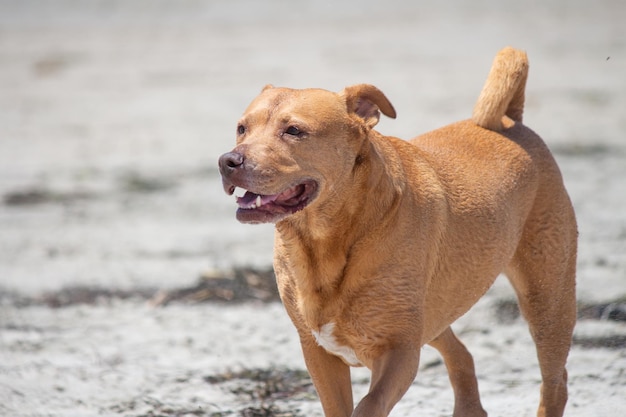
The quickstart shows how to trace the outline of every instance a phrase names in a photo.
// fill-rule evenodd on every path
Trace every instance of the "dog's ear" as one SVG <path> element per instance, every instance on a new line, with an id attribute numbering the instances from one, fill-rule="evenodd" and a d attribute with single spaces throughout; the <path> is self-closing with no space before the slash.
<path id="1" fill-rule="evenodd" d="M 371 128 L 378 123 L 380 116 L 380 112 L 391 118 L 395 118 L 396 114 L 395 110 L 390 102 L 386 97 L 379 89 L 372 85 L 366 84 L 361 84 L 347 87 L 340 93 L 345 98 L 348 112 L 354 113 L 365 121 L 366 125 Z"/>
<path id="2" fill-rule="evenodd" d="M 261 92 L 265 92 L 265 91 L 273 88 L 275 87 L 271 84 L 269 84 L 265 85 L 262 89 Z"/>

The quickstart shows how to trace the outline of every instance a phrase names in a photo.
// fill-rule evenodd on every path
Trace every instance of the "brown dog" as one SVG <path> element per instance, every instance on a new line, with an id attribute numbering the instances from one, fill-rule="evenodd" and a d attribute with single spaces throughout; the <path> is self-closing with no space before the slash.
<path id="1" fill-rule="evenodd" d="M 543 381 L 538 416 L 562 416 L 567 399 L 565 366 L 576 316 L 575 283 L 577 228 L 574 213 L 557 165 L 543 141 L 522 122 L 525 83 L 528 69 L 526 54 L 507 47 L 498 54 L 471 118 L 417 137 L 410 142 L 383 136 L 373 129 L 381 113 L 395 118 L 395 110 L 382 92 L 370 85 L 350 86 L 338 94 L 318 89 L 294 90 L 269 86 L 250 104 L 237 127 L 237 146 L 218 161 L 225 191 L 231 195 L 238 186 L 247 192 L 238 199 L 237 219 L 246 223 L 276 222 L 274 267 L 282 300 L 299 333 L 305 359 L 327 417 L 386 417 L 416 377 L 421 345 L 430 344 L 443 355 L 455 395 L 454 416 L 485 416 L 479 397 L 472 357 L 449 327 L 488 290 L 500 272 L 505 272 L 512 283 L 535 342 Z M 371 389 L 354 410 L 349 366 L 366 366 L 372 371 Z"/>

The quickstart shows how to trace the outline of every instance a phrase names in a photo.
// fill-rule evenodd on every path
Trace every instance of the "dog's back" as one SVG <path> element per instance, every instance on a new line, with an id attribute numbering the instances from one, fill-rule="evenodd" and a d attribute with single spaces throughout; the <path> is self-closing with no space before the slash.
<path id="1" fill-rule="evenodd" d="M 524 52 L 508 47 L 498 53 L 485 84 L 475 105 L 471 119 L 458 122 L 421 135 L 410 142 L 432 156 L 431 162 L 438 173 L 443 185 L 452 196 L 451 203 L 464 204 L 474 202 L 479 206 L 490 205 L 490 199 L 511 198 L 510 192 L 519 187 L 531 187 L 524 192 L 526 203 L 520 201 L 518 206 L 529 206 L 529 197 L 545 186 L 554 186 L 566 195 L 559 169 L 547 146 L 537 134 L 522 123 L 524 104 L 525 86 L 528 73 L 528 60 Z M 459 201 L 453 200 L 456 195 Z"/>
<path id="2" fill-rule="evenodd" d="M 444 250 L 439 255 L 441 271 L 449 277 L 459 277 L 457 281 L 444 281 L 448 288 L 441 288 L 440 294 L 457 294 L 469 279 L 483 280 L 485 276 L 496 277 L 498 273 L 508 270 L 525 239 L 529 238 L 534 224 L 560 222 L 561 228 L 551 230 L 562 235 L 553 237 L 565 251 L 561 256 L 569 266 L 575 258 L 577 233 L 574 214 L 558 167 L 548 148 L 538 135 L 522 123 L 525 84 L 528 71 L 526 53 L 506 47 L 496 57 L 488 78 L 475 106 L 472 118 L 452 124 L 416 137 L 410 142 L 432 157 L 428 159 L 437 175 L 446 196 L 448 208 L 448 222 L 443 232 Z M 449 314 L 460 315 L 467 306 L 460 306 L 459 312 L 439 311 L 434 301 L 432 315 Z M 484 281 L 483 291 L 487 290 L 492 281 Z M 464 259 L 468 253 L 474 254 L 473 259 Z M 468 304 L 483 294 L 478 292 Z M 549 220 L 537 216 L 551 216 Z"/>
<path id="3" fill-rule="evenodd" d="M 436 296 L 426 298 L 425 322 L 450 314 L 441 304 L 455 305 L 451 300 L 470 286 L 474 292 L 469 298 L 475 300 L 492 282 L 484 279 L 498 269 L 506 274 L 515 289 L 521 310 L 527 321 L 536 346 L 543 379 L 542 394 L 538 416 L 561 416 L 567 400 L 567 374 L 565 366 L 576 317 L 575 277 L 578 233 L 574 211 L 555 160 L 541 138 L 522 123 L 525 87 L 528 71 L 526 53 L 505 47 L 497 56 L 470 119 L 449 125 L 415 138 L 411 142 L 427 154 L 445 192 L 448 206 L 448 222 L 441 247 L 445 248 L 439 255 L 439 277 L 430 284 Z M 464 300 L 464 306 L 453 313 L 463 313 L 468 303 Z M 491 270 L 479 266 L 488 264 Z"/>

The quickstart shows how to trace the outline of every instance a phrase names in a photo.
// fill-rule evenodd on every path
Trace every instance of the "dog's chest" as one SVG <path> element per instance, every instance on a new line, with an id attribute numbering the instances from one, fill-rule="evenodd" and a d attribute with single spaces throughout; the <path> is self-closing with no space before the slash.
<path id="1" fill-rule="evenodd" d="M 335 328 L 335 323 L 331 322 L 321 326 L 320 331 L 312 330 L 312 333 L 318 344 L 328 352 L 341 358 L 350 366 L 358 366 L 362 365 L 353 349 L 347 346 L 339 344 L 334 334 Z"/>

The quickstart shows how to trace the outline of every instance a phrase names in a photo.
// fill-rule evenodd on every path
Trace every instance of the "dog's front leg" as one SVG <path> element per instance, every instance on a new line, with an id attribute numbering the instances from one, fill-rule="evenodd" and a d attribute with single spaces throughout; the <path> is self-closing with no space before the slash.
<path id="1" fill-rule="evenodd" d="M 387 417 L 391 410 L 406 392 L 416 377 L 419 361 L 420 350 L 413 347 L 405 347 L 386 351 L 378 358 L 373 362 L 371 383 L 369 392 L 361 401 L 356 408 L 353 417 Z"/>
<path id="2" fill-rule="evenodd" d="M 301 340 L 305 362 L 319 396 L 324 411 L 325 417 L 351 417 L 354 406 L 353 402 L 350 369 L 343 361 L 336 356 L 330 354 L 317 344 L 313 338 L 306 337 Z"/>

